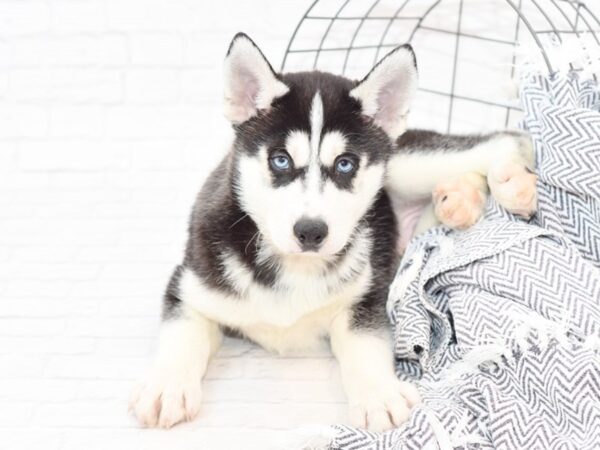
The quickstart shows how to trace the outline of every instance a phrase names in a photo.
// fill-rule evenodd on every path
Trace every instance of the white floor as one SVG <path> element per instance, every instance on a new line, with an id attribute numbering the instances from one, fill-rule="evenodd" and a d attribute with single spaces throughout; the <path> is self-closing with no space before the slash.
<path id="1" fill-rule="evenodd" d="M 2 339 L 3 365 L 0 395 L 2 399 L 0 432 L 3 449 L 42 448 L 46 450 L 71 449 L 154 449 L 165 448 L 216 449 L 249 448 L 253 449 L 288 448 L 289 442 L 305 442 L 305 435 L 285 431 L 316 425 L 345 421 L 345 404 L 338 380 L 336 364 L 327 352 L 309 357 L 281 358 L 272 356 L 250 344 L 235 340 L 228 340 L 211 365 L 204 384 L 204 406 L 198 420 L 166 431 L 141 429 L 125 409 L 131 385 L 147 363 L 152 339 L 140 335 L 154 327 L 138 319 L 120 320 L 126 337 L 114 339 L 115 329 L 107 330 L 105 342 L 90 338 L 70 339 L 61 347 L 57 338 L 31 336 L 9 340 L 15 351 L 6 356 L 7 337 Z M 55 321 L 39 319 L 39 329 L 55 326 Z M 2 320 L 7 327 L 18 328 L 20 322 Z"/>

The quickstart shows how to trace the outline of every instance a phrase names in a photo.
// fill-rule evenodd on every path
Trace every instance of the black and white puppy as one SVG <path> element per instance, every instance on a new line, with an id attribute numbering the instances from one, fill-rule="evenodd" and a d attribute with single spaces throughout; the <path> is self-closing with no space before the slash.
<path id="1" fill-rule="evenodd" d="M 414 153 L 397 154 L 395 142 L 404 132 L 406 115 L 417 86 L 416 62 L 412 49 L 407 44 L 392 51 L 360 82 L 321 72 L 277 74 L 255 44 L 243 33 L 232 40 L 225 62 L 225 110 L 236 132 L 232 149 L 207 180 L 193 208 L 186 251 L 182 264 L 176 268 L 167 288 L 157 356 L 151 371 L 132 397 L 131 408 L 143 425 L 166 427 L 195 417 L 201 404 L 201 382 L 211 355 L 218 349 L 223 332 L 242 336 L 281 354 L 314 347 L 327 337 L 339 362 L 353 424 L 373 430 L 385 430 L 403 423 L 420 397 L 413 385 L 399 381 L 395 375 L 390 330 L 385 310 L 388 289 L 398 264 L 396 217 L 384 182 L 391 156 L 399 157 L 395 167 L 410 166 Z M 402 179 L 393 191 L 403 195 L 405 185 L 420 183 L 420 192 L 428 191 L 432 181 L 424 167 L 412 174 L 395 174 Z M 423 159 L 438 137 L 420 138 Z M 497 140 L 492 136 L 478 139 L 471 148 Z M 459 168 L 463 172 L 480 167 L 476 165 Z M 513 137 L 509 145 L 518 150 Z"/>

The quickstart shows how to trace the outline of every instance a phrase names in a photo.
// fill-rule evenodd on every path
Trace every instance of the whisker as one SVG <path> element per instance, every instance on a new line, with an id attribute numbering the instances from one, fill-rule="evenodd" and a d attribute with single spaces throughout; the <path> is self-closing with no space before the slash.
<path id="1" fill-rule="evenodd" d="M 228 229 L 231 229 L 245 218 L 248 217 L 248 214 L 244 214 L 242 217 L 237 220 L 231 225 L 230 225 Z"/>
<path id="2" fill-rule="evenodd" d="M 248 242 L 245 247 L 244 253 L 247 254 L 247 251 L 249 246 L 255 238 L 259 235 L 260 231 L 257 231 Z"/>

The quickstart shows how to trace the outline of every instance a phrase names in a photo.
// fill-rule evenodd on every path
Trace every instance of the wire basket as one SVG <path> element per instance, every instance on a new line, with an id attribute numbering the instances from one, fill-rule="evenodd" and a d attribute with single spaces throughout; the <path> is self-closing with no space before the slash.
<path id="1" fill-rule="evenodd" d="M 420 75 L 420 92 L 411 112 L 410 125 L 450 132 L 470 132 L 516 126 L 521 116 L 514 86 L 515 66 L 524 60 L 538 64 L 552 73 L 564 67 L 566 59 L 573 60 L 573 53 L 583 48 L 600 47 L 600 0 L 315 0 L 305 13 L 290 38 L 281 68 L 285 71 L 317 69 L 345 75 L 351 78 L 361 78 L 388 50 L 409 41 L 416 51 Z M 572 70 L 579 70 L 572 63 L 566 63 Z"/>

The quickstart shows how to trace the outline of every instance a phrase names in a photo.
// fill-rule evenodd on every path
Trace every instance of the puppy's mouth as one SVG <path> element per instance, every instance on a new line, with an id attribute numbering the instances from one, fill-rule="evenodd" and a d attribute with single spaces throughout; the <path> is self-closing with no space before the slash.
<path id="1" fill-rule="evenodd" d="M 269 242 L 275 253 L 284 258 L 289 259 L 309 261 L 314 260 L 328 261 L 337 257 L 343 250 L 343 248 L 338 251 L 331 251 L 328 247 L 328 242 L 324 240 L 323 245 L 316 248 L 312 247 L 307 248 L 302 246 L 303 245 L 296 240 L 291 238 L 291 245 L 286 248 L 282 248 L 276 245 L 272 242 Z"/>
<path id="2" fill-rule="evenodd" d="M 281 251 L 282 256 L 289 256 L 301 258 L 326 258 L 332 255 L 330 253 L 320 248 L 310 249 L 304 249 L 301 245 L 296 243 L 294 246 L 294 248 L 288 251 Z"/>
<path id="3" fill-rule="evenodd" d="M 315 272 L 315 274 L 320 274 L 324 270 L 334 264 L 339 260 L 340 256 L 337 254 L 326 253 L 314 251 L 296 251 L 298 252 L 288 253 L 282 256 L 282 260 L 285 261 L 286 267 L 291 268 L 295 268 L 295 270 Z"/>

